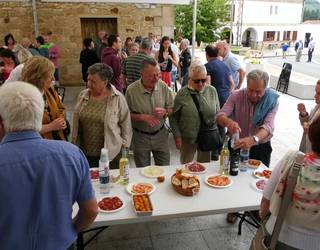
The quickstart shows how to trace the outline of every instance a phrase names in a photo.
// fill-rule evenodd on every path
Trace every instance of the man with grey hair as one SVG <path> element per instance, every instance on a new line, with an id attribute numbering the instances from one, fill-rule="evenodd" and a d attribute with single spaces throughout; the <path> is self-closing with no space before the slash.
<path id="1" fill-rule="evenodd" d="M 252 70 L 247 76 L 247 88 L 242 89 L 231 94 L 225 104 L 217 115 L 217 122 L 222 126 L 228 128 L 228 133 L 231 135 L 239 131 L 240 135 L 240 139 L 235 144 L 237 148 L 250 149 L 250 158 L 260 160 L 267 166 L 269 166 L 272 150 L 270 141 L 273 135 L 274 127 L 274 119 L 278 109 L 278 94 L 273 90 L 267 87 L 269 79 L 268 73 L 260 70 Z"/>
<path id="2" fill-rule="evenodd" d="M 94 220 L 97 214 L 97 204 L 90 179 L 88 164 L 83 154 L 78 148 L 67 142 L 42 139 L 39 133 L 41 128 L 44 109 L 44 102 L 41 92 L 34 86 L 24 82 L 12 82 L 1 87 L 0 96 L 0 137 L 3 137 L 0 146 L 0 228 L 2 228 L 0 236 L 2 250 L 17 249 L 67 249 L 75 240 L 78 233 L 86 229 Z M 79 204 L 79 210 L 76 216 L 72 220 L 72 206 L 75 201 Z"/>
<path id="3" fill-rule="evenodd" d="M 126 99 L 130 110 L 133 130 L 133 137 L 132 142 L 136 167 L 143 167 L 151 165 L 151 159 L 150 154 L 152 152 L 156 165 L 164 166 L 170 164 L 170 155 L 168 141 L 168 132 L 164 125 L 166 118 L 172 113 L 173 103 L 173 96 L 171 91 L 167 85 L 160 79 L 160 69 L 158 63 L 152 58 L 142 61 L 141 68 L 141 79 L 131 84 L 126 91 Z"/>
<path id="4" fill-rule="evenodd" d="M 189 48 L 188 49 L 189 44 L 189 40 L 187 39 L 182 39 L 180 43 L 180 47 L 181 51 L 179 58 L 180 74 L 180 81 L 182 84 L 184 78 L 188 71 L 188 69 L 191 63 L 191 54 Z"/>
<path id="5" fill-rule="evenodd" d="M 235 89 L 240 89 L 242 85 L 246 73 L 242 66 L 241 65 L 238 59 L 230 50 L 230 48 L 226 41 L 219 41 L 216 45 L 219 51 L 219 56 L 223 57 L 223 62 L 228 66 L 231 71 L 235 86 Z"/>
<path id="6" fill-rule="evenodd" d="M 277 92 L 267 87 L 269 79 L 269 75 L 265 72 L 260 70 L 252 70 L 247 76 L 247 88 L 236 91 L 232 93 L 220 111 L 216 116 L 217 122 L 220 126 L 227 127 L 230 136 L 238 132 L 240 138 L 235 143 L 235 149 L 249 149 L 249 157 L 252 159 L 256 159 L 261 161 L 268 167 L 270 163 L 272 149 L 270 141 L 273 135 L 274 127 L 274 121 L 279 105 Z M 237 218 L 235 214 L 228 214 L 227 221 L 231 223 L 235 222 Z"/>
<path id="7" fill-rule="evenodd" d="M 152 41 L 148 38 L 143 38 L 142 42 L 140 46 L 140 52 L 132 56 L 129 56 L 125 61 L 123 67 L 123 73 L 125 77 L 127 87 L 134 82 L 140 79 L 141 76 L 140 72 L 142 61 L 147 60 L 151 58 L 152 48 Z"/>

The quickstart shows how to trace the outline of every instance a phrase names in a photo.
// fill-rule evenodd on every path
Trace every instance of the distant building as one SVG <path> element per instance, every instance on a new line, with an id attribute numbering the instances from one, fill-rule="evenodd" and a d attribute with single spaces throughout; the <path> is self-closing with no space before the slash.
<path id="1" fill-rule="evenodd" d="M 301 37 L 299 33 L 302 17 L 304 0 L 271 0 L 267 1 L 261 0 L 233 0 L 234 5 L 233 8 L 233 13 L 232 32 L 233 36 L 232 43 L 245 46 L 246 47 L 255 47 L 278 45 L 283 41 L 289 42 L 290 41 L 294 41 Z"/>

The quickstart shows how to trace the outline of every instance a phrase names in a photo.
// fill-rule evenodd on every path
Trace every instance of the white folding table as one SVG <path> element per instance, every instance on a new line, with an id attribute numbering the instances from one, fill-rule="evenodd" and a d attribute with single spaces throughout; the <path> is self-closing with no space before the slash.
<path id="1" fill-rule="evenodd" d="M 249 168 L 247 172 L 241 172 L 236 176 L 230 176 L 233 182 L 231 186 L 227 188 L 213 188 L 205 184 L 204 180 L 207 175 L 218 174 L 218 161 L 204 164 L 208 169 L 206 173 L 198 175 L 200 182 L 200 189 L 199 193 L 191 197 L 183 196 L 175 191 L 171 184 L 171 177 L 175 172 L 176 168 L 180 168 L 183 166 L 165 166 L 165 181 L 159 184 L 156 179 L 143 176 L 140 168 L 130 168 L 130 182 L 149 182 L 156 186 L 156 191 L 150 196 L 154 210 L 152 215 L 148 216 L 140 216 L 136 215 L 133 207 L 131 195 L 126 190 L 126 186 L 114 183 L 108 196 L 118 196 L 125 201 L 126 205 L 122 210 L 114 213 L 104 213 L 100 212 L 91 226 L 89 232 L 97 228 L 102 230 L 107 227 L 113 225 L 152 221 L 183 217 L 199 216 L 244 211 L 258 210 L 262 194 L 254 188 L 253 184 L 256 179 L 253 175 L 253 170 Z M 84 249 L 83 237 L 83 233 L 78 235 L 78 249 Z M 101 196 L 99 189 L 99 182 L 93 182 L 96 193 L 97 201 Z M 111 170 L 111 175 L 118 175 L 118 170 Z M 79 208 L 75 204 L 73 214 L 75 215 Z"/>

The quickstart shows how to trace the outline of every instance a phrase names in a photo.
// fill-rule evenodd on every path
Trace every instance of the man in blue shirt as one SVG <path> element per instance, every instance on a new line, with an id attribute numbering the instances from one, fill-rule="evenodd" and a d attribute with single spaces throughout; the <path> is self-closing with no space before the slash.
<path id="1" fill-rule="evenodd" d="M 77 234 L 87 228 L 94 220 L 97 214 L 97 204 L 90 179 L 88 164 L 84 155 L 77 147 L 67 142 L 42 139 L 39 133 L 42 126 L 42 120 L 44 108 L 44 103 L 41 93 L 36 87 L 24 82 L 13 82 L 0 88 L 0 136 L 2 140 L 0 146 L 0 243 L 2 250 L 17 249 L 31 250 L 36 249 L 56 250 L 66 249 L 75 241 Z M 72 220 L 72 207 L 76 201 L 80 207 L 76 217 Z"/>
<path id="2" fill-rule="evenodd" d="M 212 45 L 208 45 L 205 49 L 207 61 L 209 62 L 205 64 L 210 84 L 216 88 L 218 95 L 220 104 L 220 108 L 222 107 L 228 98 L 231 93 L 234 89 L 234 82 L 229 68 L 219 59 L 218 54 L 218 49 Z"/>
<path id="3" fill-rule="evenodd" d="M 219 51 L 219 56 L 223 57 L 223 62 L 228 66 L 231 71 L 235 86 L 235 89 L 240 89 L 242 85 L 243 81 L 245 77 L 245 71 L 241 65 L 237 57 L 232 53 L 231 53 L 230 49 L 228 45 L 225 41 L 221 41 L 216 44 L 216 46 Z"/>

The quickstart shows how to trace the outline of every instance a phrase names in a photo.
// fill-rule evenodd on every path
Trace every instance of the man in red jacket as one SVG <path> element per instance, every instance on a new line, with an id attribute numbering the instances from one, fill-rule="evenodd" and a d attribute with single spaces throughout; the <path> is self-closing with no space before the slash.
<path id="1" fill-rule="evenodd" d="M 119 36 L 117 35 L 110 35 L 108 38 L 108 47 L 103 49 L 101 57 L 101 62 L 108 65 L 113 69 L 113 73 L 114 73 L 113 77 L 111 80 L 111 84 L 112 84 L 121 92 L 123 92 L 123 85 L 121 77 L 121 59 L 119 53 L 121 49 L 121 40 Z"/>

